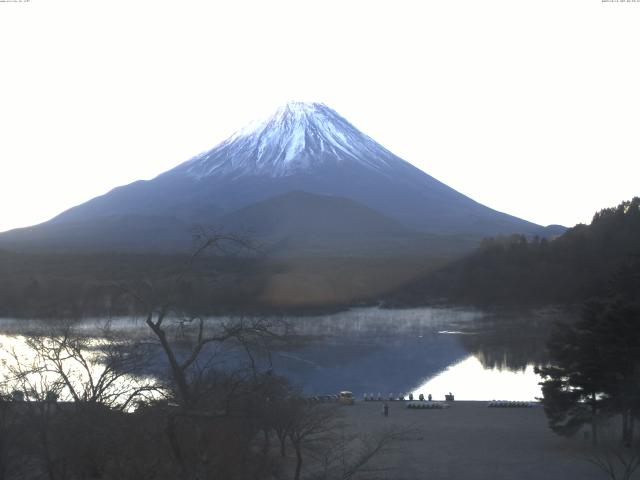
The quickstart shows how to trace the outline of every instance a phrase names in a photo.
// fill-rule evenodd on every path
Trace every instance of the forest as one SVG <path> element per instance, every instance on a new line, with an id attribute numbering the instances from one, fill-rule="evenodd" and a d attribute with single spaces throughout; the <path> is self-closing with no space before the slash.
<path id="1" fill-rule="evenodd" d="M 611 289 L 611 277 L 620 271 L 631 271 L 640 272 L 640 198 L 636 197 L 611 208 L 606 208 L 596 213 L 590 225 L 579 224 L 552 240 L 536 237 L 530 238 L 520 235 L 486 238 L 475 252 L 417 280 L 404 285 L 393 294 L 386 303 L 391 306 L 423 305 L 433 303 L 466 304 L 481 306 L 508 305 L 529 306 L 555 304 L 579 304 L 591 298 L 606 295 Z"/>
<path id="2" fill-rule="evenodd" d="M 191 292 L 190 302 L 199 301 L 203 313 L 305 313 L 334 311 L 356 305 L 377 303 L 377 299 L 410 280 L 445 264 L 451 258 L 426 255 L 420 257 L 368 258 L 273 258 L 253 252 L 249 255 L 224 254 L 208 255 L 199 259 L 189 278 L 184 278 L 182 288 Z M 23 253 L 0 251 L 0 316 L 16 318 L 79 318 L 98 315 L 107 317 L 142 313 L 139 308 L 124 292 L 127 287 L 142 282 L 162 283 L 190 263 L 191 255 L 174 255 L 110 253 L 95 254 Z"/>

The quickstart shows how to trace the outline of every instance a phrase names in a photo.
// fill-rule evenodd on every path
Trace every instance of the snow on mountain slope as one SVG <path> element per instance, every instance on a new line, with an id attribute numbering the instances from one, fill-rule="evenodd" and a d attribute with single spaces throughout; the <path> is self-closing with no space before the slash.
<path id="1" fill-rule="evenodd" d="M 381 171 L 388 170 L 394 162 L 402 161 L 369 137 L 363 134 L 333 110 L 320 103 L 291 102 L 279 108 L 271 117 L 252 123 L 239 131 L 214 149 L 201 154 L 177 168 L 174 173 L 183 172 L 196 179 L 217 175 L 265 175 L 271 177 L 282 177 L 330 163 L 340 164 L 346 159 L 371 169 Z"/>
<path id="2" fill-rule="evenodd" d="M 410 227 L 433 233 L 459 233 L 490 234 L 520 232 L 529 233 L 540 227 L 523 220 L 490 209 L 463 195 L 398 157 L 356 128 L 332 109 L 321 103 L 290 102 L 265 119 L 254 122 L 214 148 L 159 176 L 156 181 L 174 184 L 192 182 L 188 195 L 201 201 L 206 198 L 228 212 L 294 190 L 323 195 L 334 195 L 352 199 Z"/>

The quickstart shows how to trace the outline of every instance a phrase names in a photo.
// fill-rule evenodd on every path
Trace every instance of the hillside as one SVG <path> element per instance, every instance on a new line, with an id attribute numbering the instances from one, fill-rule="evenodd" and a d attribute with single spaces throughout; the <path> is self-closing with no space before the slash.
<path id="1" fill-rule="evenodd" d="M 399 288 L 388 300 L 389 305 L 417 305 L 433 302 L 445 302 L 479 304 L 519 304 L 572 303 L 607 294 L 612 276 L 622 271 L 640 273 L 640 198 L 636 197 L 615 207 L 604 209 L 595 214 L 590 225 L 579 224 L 553 240 L 535 238 L 530 240 L 520 235 L 484 239 L 479 249 L 466 257 Z"/>

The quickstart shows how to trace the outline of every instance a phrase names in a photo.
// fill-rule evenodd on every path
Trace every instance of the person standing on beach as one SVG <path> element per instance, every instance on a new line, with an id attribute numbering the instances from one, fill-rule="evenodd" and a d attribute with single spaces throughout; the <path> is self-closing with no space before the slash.
<path id="1" fill-rule="evenodd" d="M 383 413 L 385 417 L 388 417 L 389 411 L 389 407 L 387 403 L 385 401 L 383 408 Z"/>

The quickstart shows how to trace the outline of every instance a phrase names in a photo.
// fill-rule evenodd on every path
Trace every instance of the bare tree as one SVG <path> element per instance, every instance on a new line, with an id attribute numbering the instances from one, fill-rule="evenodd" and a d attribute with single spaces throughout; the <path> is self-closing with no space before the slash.
<path id="1" fill-rule="evenodd" d="M 609 424 L 607 429 L 602 429 L 600 439 L 599 445 L 593 447 L 591 451 L 587 456 L 587 460 L 604 472 L 607 476 L 613 480 L 629 480 L 633 477 L 635 472 L 640 468 L 640 440 L 629 440 L 619 441 L 618 434 Z M 623 429 L 627 427 L 623 425 Z"/>
<path id="2" fill-rule="evenodd" d="M 296 460 L 294 478 L 296 480 L 300 479 L 303 463 L 303 451 L 308 448 L 313 444 L 326 439 L 330 433 L 334 431 L 337 412 L 336 408 L 325 405 L 309 403 L 299 400 L 290 404 L 289 423 L 287 430 L 287 435 L 290 440 L 295 452 Z"/>
<path id="3" fill-rule="evenodd" d="M 141 346 L 117 335 L 108 328 L 100 330 L 97 336 L 88 336 L 72 325 L 64 325 L 57 328 L 51 328 L 48 334 L 40 334 L 24 338 L 26 349 L 11 352 L 9 360 L 5 364 L 8 374 L 7 385 L 22 401 L 12 403 L 11 412 L 18 421 L 22 432 L 28 439 L 22 451 L 25 458 L 36 460 L 32 474 L 39 471 L 50 480 L 60 480 L 86 472 L 98 471 L 112 458 L 117 455 L 119 419 L 125 411 L 131 410 L 135 402 L 162 394 L 154 380 L 140 375 L 147 360 L 146 352 Z"/>
<path id="4" fill-rule="evenodd" d="M 247 398 L 258 394 L 264 399 L 266 394 L 261 385 L 265 380 L 256 361 L 256 351 L 268 351 L 271 342 L 280 342 L 287 337 L 287 330 L 282 321 L 257 317 L 238 317 L 205 319 L 201 311 L 209 311 L 212 305 L 204 305 L 190 297 L 195 290 L 202 297 L 202 285 L 215 288 L 198 262 L 210 251 L 225 255 L 235 254 L 240 251 L 257 252 L 251 242 L 237 236 L 216 234 L 200 231 L 197 247 L 187 263 L 172 279 L 164 281 L 161 285 L 145 282 L 136 286 L 122 286 L 145 311 L 145 322 L 156 339 L 166 360 L 169 371 L 172 405 L 167 407 L 165 432 L 174 457 L 179 465 L 183 478 L 193 478 L 211 473 L 216 464 L 215 459 L 220 448 L 210 432 L 217 430 L 222 433 L 232 421 L 243 433 L 240 437 L 250 440 L 254 437 L 254 431 L 262 430 L 268 439 L 268 430 L 260 416 L 264 412 Z M 216 369 L 215 359 L 224 360 L 224 355 L 215 355 L 225 350 L 234 349 L 245 354 L 249 366 L 226 365 Z M 237 417 L 245 417 L 240 422 Z"/>
<path id="5" fill-rule="evenodd" d="M 296 399 L 290 399 L 286 410 L 282 412 L 281 423 L 286 424 L 287 436 L 295 452 L 295 464 L 293 470 L 293 479 L 298 480 L 305 477 L 311 480 L 351 480 L 361 474 L 371 476 L 374 472 L 381 473 L 385 468 L 372 465 L 373 460 L 389 453 L 396 442 L 410 434 L 412 430 L 406 427 L 392 428 L 370 435 L 365 438 L 348 430 L 343 420 L 340 408 L 334 405 L 310 403 L 299 397 Z M 303 475 L 303 465 L 308 473 Z"/>
<path id="6" fill-rule="evenodd" d="M 344 436 L 334 443 L 333 448 L 327 452 L 323 474 L 318 478 L 329 479 L 351 480 L 361 474 L 369 476 L 375 472 L 379 473 L 388 470 L 383 467 L 375 467 L 371 465 L 374 459 L 379 458 L 391 452 L 394 444 L 412 432 L 410 428 L 392 428 L 366 438 L 355 436 Z"/>
<path id="7" fill-rule="evenodd" d="M 148 360 L 147 353 L 143 346 L 117 335 L 108 328 L 101 329 L 97 336 L 86 336 L 70 325 L 65 325 L 59 328 L 50 330 L 49 334 L 27 337 L 24 341 L 30 352 L 28 356 L 13 354 L 13 361 L 9 368 L 15 385 L 26 394 L 27 399 L 38 401 L 50 400 L 52 395 L 61 400 L 70 400 L 79 404 L 97 404 L 123 411 L 129 409 L 136 400 L 145 399 L 150 395 L 159 393 L 159 388 L 154 380 L 141 378 L 141 373 Z"/>
<path id="8" fill-rule="evenodd" d="M 184 282 L 187 278 L 203 280 L 196 267 L 198 260 L 212 251 L 224 255 L 236 254 L 240 251 L 257 252 L 255 246 L 245 238 L 233 235 L 208 232 L 199 227 L 194 236 L 196 246 L 193 253 L 184 266 L 163 290 L 147 282 L 137 288 L 124 285 L 120 286 L 147 312 L 145 322 L 158 341 L 167 361 L 176 392 L 176 399 L 185 410 L 192 409 L 196 402 L 190 381 L 191 372 L 205 348 L 209 345 L 232 341 L 244 348 L 256 370 L 250 350 L 250 345 L 259 342 L 261 337 L 277 337 L 273 321 L 260 318 L 235 318 L 224 321 L 206 322 L 196 307 L 190 307 L 189 294 L 183 291 Z M 186 342 L 182 343 L 180 353 L 169 337 L 170 330 L 178 326 Z"/>
<path id="9" fill-rule="evenodd" d="M 145 321 L 159 341 L 161 347 L 167 359 L 179 402 L 187 410 L 192 409 L 197 402 L 190 379 L 190 373 L 207 345 L 228 342 L 233 342 L 245 349 L 252 363 L 252 368 L 255 372 L 255 366 L 250 353 L 250 345 L 260 343 L 264 337 L 275 338 L 282 338 L 280 334 L 276 333 L 276 325 L 274 321 L 262 318 L 239 318 L 212 322 L 206 327 L 204 319 L 200 316 L 184 316 L 176 318 L 182 327 L 193 326 L 194 333 L 189 345 L 181 344 L 182 350 L 180 357 L 176 350 L 176 346 L 171 344 L 168 336 L 166 323 L 169 310 L 161 308 L 158 312 L 150 311 Z"/>

